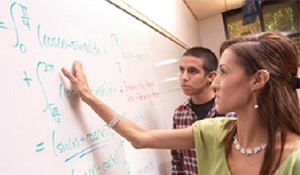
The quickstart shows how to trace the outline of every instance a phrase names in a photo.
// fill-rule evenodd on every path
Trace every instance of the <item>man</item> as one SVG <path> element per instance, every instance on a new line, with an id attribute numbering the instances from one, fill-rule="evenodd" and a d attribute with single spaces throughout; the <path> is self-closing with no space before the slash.
<path id="1" fill-rule="evenodd" d="M 188 100 L 175 109 L 173 120 L 173 129 L 185 128 L 191 125 L 196 121 L 206 118 L 210 118 L 215 117 L 218 115 L 215 109 L 215 98 L 214 91 L 210 87 L 211 82 L 213 81 L 216 76 L 216 70 L 218 66 L 218 61 L 214 53 L 210 50 L 206 48 L 200 47 L 196 47 L 189 49 L 184 53 L 180 63 L 180 81 L 182 89 L 185 95 L 189 96 Z M 172 175 L 198 175 L 197 167 L 196 154 L 195 150 L 171 150 L 172 160 Z M 225 116 L 234 116 L 234 113 L 230 113 Z"/>

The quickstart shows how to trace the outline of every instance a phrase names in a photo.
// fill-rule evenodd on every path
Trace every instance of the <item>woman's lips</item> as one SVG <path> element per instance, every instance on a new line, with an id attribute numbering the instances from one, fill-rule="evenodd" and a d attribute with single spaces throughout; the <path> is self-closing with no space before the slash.
<path id="1" fill-rule="evenodd" d="M 219 96 L 216 96 L 215 98 L 215 102 L 216 102 L 220 99 Z"/>

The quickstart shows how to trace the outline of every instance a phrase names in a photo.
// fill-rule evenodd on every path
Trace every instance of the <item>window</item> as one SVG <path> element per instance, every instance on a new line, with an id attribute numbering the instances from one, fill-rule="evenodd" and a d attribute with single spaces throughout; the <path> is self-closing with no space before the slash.
<path id="1" fill-rule="evenodd" d="M 262 1 L 260 13 L 255 22 L 251 24 L 243 26 L 242 24 L 243 20 L 242 13 L 242 8 L 236 9 L 223 13 L 223 18 L 226 36 L 227 39 L 237 36 L 241 36 L 260 32 L 265 31 L 272 31 L 274 30 L 279 31 L 284 34 L 291 38 L 295 43 L 298 49 L 299 55 L 300 57 L 300 34 L 299 11 L 300 1 L 296 0 L 282 1 Z"/>

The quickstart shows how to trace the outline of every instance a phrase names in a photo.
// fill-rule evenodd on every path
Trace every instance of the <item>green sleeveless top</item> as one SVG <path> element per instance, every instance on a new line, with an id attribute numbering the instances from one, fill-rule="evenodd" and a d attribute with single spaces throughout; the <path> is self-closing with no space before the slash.
<path id="1" fill-rule="evenodd" d="M 219 147 L 220 142 L 225 136 L 227 129 L 223 127 L 225 123 L 231 120 L 236 120 L 236 118 L 222 117 L 207 119 L 196 121 L 192 126 L 193 131 L 194 135 L 195 143 L 196 150 L 201 150 L 196 152 L 197 158 L 197 163 L 199 175 L 220 175 L 218 174 L 227 175 L 231 175 L 230 171 L 228 167 L 225 152 L 224 146 Z M 274 175 L 300 175 L 300 146 L 290 154 L 284 161 Z"/>

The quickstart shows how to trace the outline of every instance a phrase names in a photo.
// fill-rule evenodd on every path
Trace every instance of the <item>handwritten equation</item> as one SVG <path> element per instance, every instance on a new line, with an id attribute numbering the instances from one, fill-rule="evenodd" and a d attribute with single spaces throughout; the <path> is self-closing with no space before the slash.
<path id="1" fill-rule="evenodd" d="M 133 51 L 127 48 L 121 41 L 117 34 L 112 32 L 105 38 L 109 38 L 105 45 L 100 41 L 88 35 L 83 39 L 76 36 L 66 36 L 56 31 L 60 26 L 53 27 L 54 32 L 50 32 L 44 24 L 39 22 L 32 12 L 32 9 L 28 2 L 21 3 L 17 2 L 11 2 L 7 7 L 3 6 L 0 9 L 7 9 L 8 14 L 0 10 L 0 35 L 6 37 L 1 42 L 6 44 L 8 48 L 14 50 L 14 54 L 20 55 L 20 61 L 25 63 L 22 68 L 15 71 L 22 78 L 18 80 L 24 89 L 31 90 L 25 92 L 31 92 L 39 107 L 35 113 L 42 113 L 39 117 L 45 120 L 45 123 L 40 123 L 45 131 L 49 136 L 42 138 L 37 138 L 34 143 L 32 149 L 36 156 L 44 157 L 45 153 L 52 155 L 56 160 L 60 160 L 62 164 L 69 165 L 76 161 L 81 161 L 95 154 L 106 153 L 106 157 L 102 159 L 100 163 L 89 164 L 89 167 L 73 167 L 69 170 L 69 174 L 74 175 L 95 175 L 102 174 L 119 165 L 122 164 L 130 175 L 140 175 L 147 174 L 155 169 L 156 161 L 151 157 L 144 163 L 135 168 L 136 165 L 122 156 L 122 152 L 129 143 L 123 138 L 120 138 L 113 130 L 105 126 L 97 128 L 96 130 L 91 129 L 81 132 L 81 134 L 68 134 L 63 130 L 69 130 L 67 118 L 72 114 L 64 113 L 64 108 L 69 107 L 72 102 L 79 101 L 78 96 L 72 88 L 66 88 L 63 79 L 59 80 L 60 68 L 65 66 L 57 60 L 62 58 L 56 57 L 50 58 L 45 56 L 45 58 L 39 54 L 35 54 L 35 52 L 44 53 L 61 53 L 73 55 L 75 54 L 86 55 L 86 58 L 80 58 L 84 61 L 104 60 L 103 64 L 114 65 L 111 69 L 119 74 L 112 75 L 112 80 L 93 82 L 90 83 L 90 91 L 99 98 L 115 99 L 116 97 L 121 98 L 129 104 L 147 104 L 147 110 L 133 116 L 128 119 L 143 126 L 155 121 L 151 118 L 149 110 L 155 110 L 155 103 L 159 100 L 160 96 L 156 82 L 152 78 L 142 77 L 137 80 L 133 80 L 129 77 L 117 79 L 121 82 L 116 84 L 114 78 L 128 74 L 128 64 L 137 64 L 149 66 L 150 56 L 142 51 Z M 29 122 L 36 122 L 28 119 Z M 126 114 L 125 110 L 122 114 Z"/>
<path id="2" fill-rule="evenodd" d="M 76 39 L 72 39 L 70 40 L 60 36 L 51 36 L 47 33 L 43 33 L 43 28 L 41 24 L 39 24 L 36 26 L 32 26 L 31 23 L 32 18 L 30 17 L 29 8 L 25 5 L 15 2 L 10 5 L 10 20 L 6 20 L 1 19 L 2 15 L 0 11 L 0 30 L 14 30 L 15 36 L 15 42 L 11 44 L 14 48 L 18 48 L 22 54 L 27 52 L 27 47 L 25 43 L 22 39 L 21 34 L 28 35 L 28 32 L 35 32 L 37 37 L 37 41 L 41 48 L 49 48 L 47 49 L 53 48 L 66 50 L 79 51 L 89 54 L 97 56 L 106 56 L 107 53 L 106 48 L 102 48 L 97 45 L 97 42 L 87 39 L 88 41 L 80 42 Z M 8 25 L 12 23 L 11 27 Z"/>

